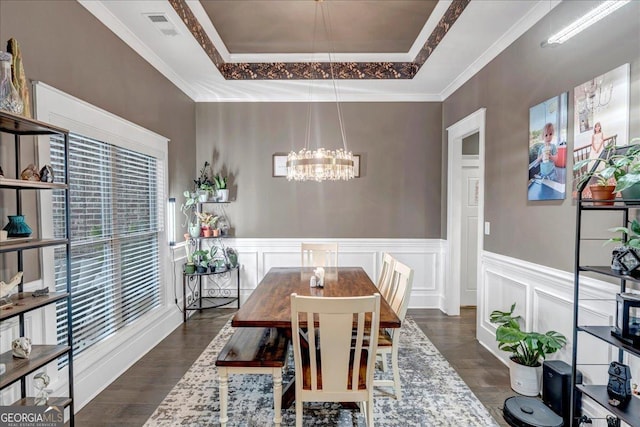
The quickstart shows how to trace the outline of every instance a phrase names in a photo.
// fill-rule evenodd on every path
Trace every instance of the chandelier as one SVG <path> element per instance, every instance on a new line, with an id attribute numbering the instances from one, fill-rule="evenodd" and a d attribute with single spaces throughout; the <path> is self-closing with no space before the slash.
<path id="1" fill-rule="evenodd" d="M 341 138 L 343 147 L 336 149 L 317 148 L 312 150 L 310 146 L 311 132 L 311 113 L 308 114 L 307 129 L 304 148 L 297 152 L 291 151 L 287 158 L 287 180 L 305 181 L 346 180 L 354 178 L 354 160 L 352 152 L 347 150 L 345 134 L 340 103 L 339 101 L 336 80 L 334 74 L 334 67 L 331 55 L 333 44 L 329 32 L 330 23 L 328 7 L 326 11 L 327 16 L 325 19 L 325 10 L 322 6 L 322 0 L 316 0 L 316 6 L 314 24 L 314 47 L 315 45 L 315 28 L 318 16 L 318 6 L 322 11 L 323 24 L 330 44 L 329 54 L 329 65 L 336 103 Z M 313 66 L 310 62 L 310 68 L 313 72 Z"/>

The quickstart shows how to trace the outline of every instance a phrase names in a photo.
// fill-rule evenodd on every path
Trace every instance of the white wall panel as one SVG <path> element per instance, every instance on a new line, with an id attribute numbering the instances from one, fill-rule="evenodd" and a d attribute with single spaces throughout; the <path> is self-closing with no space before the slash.
<path id="1" fill-rule="evenodd" d="M 490 312 L 496 309 L 507 310 L 513 302 L 518 303 L 516 313 L 522 315 L 525 320 L 525 329 L 541 332 L 555 330 L 565 335 L 568 340 L 568 346 L 549 357 L 571 363 L 573 328 L 574 274 L 558 270 L 509 257 L 488 252 L 483 252 L 480 266 L 481 272 L 479 316 L 477 335 L 479 342 L 507 364 L 508 353 L 499 351 L 495 339 L 495 327 L 488 320 Z M 614 294 L 620 290 L 617 285 L 584 276 L 580 283 L 580 298 L 579 325 L 612 325 L 615 314 Z M 585 384 L 606 384 L 608 364 L 618 356 L 618 349 L 581 331 L 578 336 L 578 368 L 583 374 Z M 631 366 L 633 378 L 640 378 L 640 359 L 633 357 L 627 357 L 627 362 Z M 585 411 L 592 416 L 601 416 L 601 407 L 586 402 Z"/>
<path id="2" fill-rule="evenodd" d="M 299 266 L 301 261 L 300 246 L 303 241 L 316 242 L 338 242 L 339 246 L 338 264 L 342 266 L 361 266 L 375 284 L 377 280 L 383 252 L 387 252 L 414 270 L 413 290 L 409 307 L 414 308 L 440 308 L 444 289 L 443 271 L 444 272 L 443 241 L 438 239 L 262 239 L 224 239 L 225 246 L 232 247 L 238 251 L 241 268 L 241 303 L 246 299 L 264 276 L 271 268 Z M 182 303 L 182 290 L 181 267 L 184 262 L 184 250 L 175 250 L 175 269 L 178 274 L 177 292 L 180 308 Z"/>

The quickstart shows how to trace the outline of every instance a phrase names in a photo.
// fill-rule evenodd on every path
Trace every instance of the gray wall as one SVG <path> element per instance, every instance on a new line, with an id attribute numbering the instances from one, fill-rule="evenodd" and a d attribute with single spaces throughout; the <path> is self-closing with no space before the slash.
<path id="1" fill-rule="evenodd" d="M 181 194 L 182 190 L 192 179 L 195 163 L 195 103 L 177 88 L 108 29 L 83 7 L 75 1 L 45 0 L 16 1 L 12 0 L 0 0 L 0 50 L 5 50 L 7 40 L 12 37 L 17 39 L 20 45 L 27 79 L 41 81 L 164 136 L 170 139 L 169 150 L 169 194 Z"/>
<path id="2" fill-rule="evenodd" d="M 569 150 L 573 148 L 573 87 L 626 63 L 630 63 L 631 72 L 630 101 L 630 137 L 640 136 L 640 2 L 633 2 L 562 45 L 552 48 L 541 48 L 539 43 L 549 37 L 550 33 L 576 18 L 593 6 L 593 2 L 572 1 L 562 3 L 445 101 L 443 105 L 444 128 L 482 107 L 486 107 L 485 200 L 485 220 L 491 222 L 491 235 L 485 237 L 485 250 L 569 271 L 573 270 L 575 223 L 575 207 L 569 191 L 565 201 L 527 202 L 527 160 L 529 108 L 562 92 L 569 91 Z M 566 170 L 571 171 L 570 160 Z"/>
<path id="3" fill-rule="evenodd" d="M 226 210 L 237 237 L 248 237 L 435 238 L 440 238 L 441 144 L 441 103 L 342 103 L 348 148 L 361 156 L 361 177 L 347 182 L 289 182 L 284 178 L 272 178 L 272 154 L 301 149 L 305 143 L 308 103 L 208 103 L 197 105 L 197 142 L 198 164 L 202 165 L 206 159 L 213 163 L 214 171 L 225 170 L 230 176 L 232 202 Z M 315 103 L 311 110 L 313 135 L 322 139 L 324 148 L 340 148 L 341 142 L 338 132 L 335 103 Z M 313 139 L 309 147 L 317 147 Z"/>

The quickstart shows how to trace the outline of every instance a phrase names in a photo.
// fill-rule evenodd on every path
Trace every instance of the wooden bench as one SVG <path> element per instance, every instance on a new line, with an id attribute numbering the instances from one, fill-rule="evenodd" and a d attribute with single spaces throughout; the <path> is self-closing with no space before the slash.
<path id="1" fill-rule="evenodd" d="M 218 356 L 215 364 L 218 368 L 219 380 L 220 410 L 220 426 L 225 427 L 228 420 L 227 412 L 228 398 L 228 374 L 272 374 L 274 389 L 274 425 L 279 426 L 282 419 L 281 413 L 282 395 L 282 370 L 285 364 L 290 338 L 286 336 L 284 331 L 274 328 L 257 328 L 244 327 L 237 328 Z"/>

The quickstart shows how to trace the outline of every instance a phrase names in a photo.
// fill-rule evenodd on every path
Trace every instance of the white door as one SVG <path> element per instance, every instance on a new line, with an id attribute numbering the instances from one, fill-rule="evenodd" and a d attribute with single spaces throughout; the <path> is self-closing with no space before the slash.
<path id="1" fill-rule="evenodd" d="M 461 176 L 462 186 L 462 199 L 460 204 L 462 212 L 461 219 L 461 244 L 460 287 L 460 306 L 476 306 L 477 280 L 478 217 L 479 189 L 479 165 L 478 156 L 469 156 L 463 155 Z"/>

